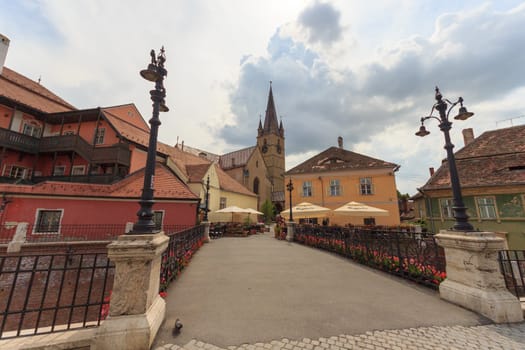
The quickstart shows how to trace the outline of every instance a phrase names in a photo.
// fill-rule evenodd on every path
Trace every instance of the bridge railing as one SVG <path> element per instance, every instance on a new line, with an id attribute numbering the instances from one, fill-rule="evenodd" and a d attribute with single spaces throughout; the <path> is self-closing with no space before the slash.
<path id="1" fill-rule="evenodd" d="M 507 289 L 518 298 L 525 298 L 525 250 L 504 250 L 499 252 L 499 260 L 501 269 Z"/>
<path id="2" fill-rule="evenodd" d="M 164 293 L 167 289 L 171 281 L 173 281 L 182 271 L 188 264 L 195 252 L 202 246 L 204 239 L 205 226 L 202 224 L 197 226 L 188 228 L 174 227 L 165 231 L 169 238 L 168 248 L 163 253 L 161 261 L 160 284 L 159 292 Z"/>
<path id="3" fill-rule="evenodd" d="M 335 227 L 303 225 L 299 225 L 294 228 L 294 241 L 299 243 L 334 252 L 361 263 L 399 276 L 433 288 L 437 287 L 446 278 L 444 252 L 437 244 L 432 234 L 418 233 L 408 229 L 381 227 Z"/>
<path id="4" fill-rule="evenodd" d="M 109 297 L 113 282 L 114 266 L 109 260 L 106 253 L 65 253 L 67 254 L 0 255 L 0 339 L 22 336 L 50 333 L 59 331 L 98 326 L 105 317 L 109 308 Z"/>

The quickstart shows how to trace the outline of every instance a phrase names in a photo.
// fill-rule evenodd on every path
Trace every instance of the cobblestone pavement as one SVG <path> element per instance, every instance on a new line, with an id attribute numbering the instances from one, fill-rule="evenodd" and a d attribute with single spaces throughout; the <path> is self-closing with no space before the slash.
<path id="1" fill-rule="evenodd" d="M 467 349 L 525 349 L 525 323 L 513 324 L 474 326 L 470 327 L 460 326 L 425 327 L 394 330 L 371 331 L 357 335 L 341 335 L 328 338 L 294 340 L 288 339 L 275 340 L 267 343 L 243 344 L 239 346 L 229 346 L 225 349 L 196 340 L 191 341 L 182 347 L 168 343 L 154 350 L 341 350 L 352 349 L 389 350 L 412 349 L 417 350 L 422 349 L 435 350 L 456 349 L 460 350 Z"/>

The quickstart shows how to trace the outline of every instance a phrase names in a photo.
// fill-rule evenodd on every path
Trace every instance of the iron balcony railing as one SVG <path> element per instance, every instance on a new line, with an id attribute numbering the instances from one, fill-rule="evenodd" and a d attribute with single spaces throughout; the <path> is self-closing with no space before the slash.
<path id="1" fill-rule="evenodd" d="M 406 229 L 368 226 L 364 227 L 339 227 L 299 225 L 294 228 L 294 241 L 337 253 L 361 263 L 414 281 L 433 288 L 437 288 L 440 282 L 446 278 L 445 265 L 445 258 L 443 249 L 436 244 L 433 234 L 417 233 Z"/>
<path id="2" fill-rule="evenodd" d="M 518 298 L 525 298 L 525 250 L 504 250 L 499 252 L 499 260 L 501 269 L 507 289 Z"/>
<path id="3" fill-rule="evenodd" d="M 113 284 L 114 266 L 109 260 L 106 253 L 74 253 L 66 254 L 32 255 L 0 255 L 0 339 L 31 335 L 50 333 L 65 330 L 97 326 L 108 314 L 110 293 Z"/>

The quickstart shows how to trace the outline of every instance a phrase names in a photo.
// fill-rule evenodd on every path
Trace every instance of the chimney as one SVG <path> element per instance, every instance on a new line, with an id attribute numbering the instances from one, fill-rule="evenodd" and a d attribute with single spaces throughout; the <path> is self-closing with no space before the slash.
<path id="1" fill-rule="evenodd" d="M 473 130 L 472 128 L 468 128 L 462 130 L 464 141 L 464 145 L 466 146 L 472 142 L 474 141 L 474 135 Z"/>
<path id="2" fill-rule="evenodd" d="M 182 140 L 181 145 L 181 149 L 183 152 L 184 148 L 184 140 Z"/>
<path id="3" fill-rule="evenodd" d="M 342 149 L 343 149 L 343 139 L 340 135 L 338 138 L 338 147 Z"/>
<path id="4" fill-rule="evenodd" d="M 7 54 L 10 41 L 8 38 L 1 34 L 0 35 L 0 73 L 1 75 L 4 66 Z"/>
<path id="5" fill-rule="evenodd" d="M 435 172 L 434 167 L 430 167 L 429 170 L 430 175 L 431 177 L 434 173 Z"/>

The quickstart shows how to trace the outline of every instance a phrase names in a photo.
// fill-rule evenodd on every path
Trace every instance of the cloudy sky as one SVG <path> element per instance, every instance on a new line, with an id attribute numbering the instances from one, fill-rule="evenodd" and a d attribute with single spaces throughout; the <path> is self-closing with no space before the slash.
<path id="1" fill-rule="evenodd" d="M 427 181 L 429 167 L 438 167 L 445 154 L 443 136 L 434 120 L 427 122 L 431 135 L 425 138 L 415 137 L 421 117 L 429 114 L 434 101 L 434 88 L 437 84 L 446 98 L 455 101 L 460 95 L 475 116 L 467 121 L 453 122 L 452 137 L 456 150 L 463 146 L 462 128 L 473 128 L 476 136 L 487 130 L 523 124 L 525 120 L 525 4 L 519 1 L 452 1 L 400 0 L 366 1 L 198 0 L 184 1 L 78 0 L 22 1 L 0 0 L 0 32 L 12 40 L 5 65 L 35 80 L 41 78 L 42 84 L 80 109 L 134 102 L 146 120 L 150 118 L 149 83 L 139 77 L 138 71 L 148 65 L 150 49 L 166 48 L 168 76 L 166 81 L 168 113 L 161 115 L 160 141 L 172 144 L 184 139 L 185 144 L 219 154 L 255 144 L 259 114 L 264 116 L 269 85 L 271 80 L 278 113 L 285 127 L 287 170 L 337 142 L 337 137 L 342 135 L 346 149 L 402 165 L 396 178 L 399 191 L 412 194 Z"/>

